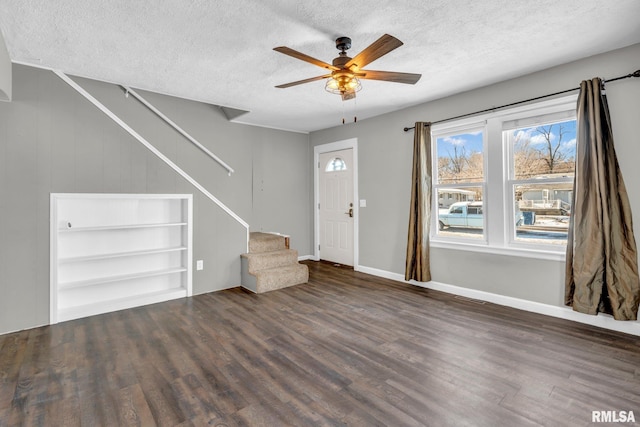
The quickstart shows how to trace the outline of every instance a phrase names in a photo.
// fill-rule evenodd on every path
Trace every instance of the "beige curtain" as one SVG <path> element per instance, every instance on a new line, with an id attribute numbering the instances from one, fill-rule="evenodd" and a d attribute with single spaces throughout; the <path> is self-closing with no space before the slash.
<path id="1" fill-rule="evenodd" d="M 602 81 L 597 78 L 581 83 L 577 109 L 577 139 L 576 170 L 571 218 L 567 246 L 565 289 L 565 304 L 572 306 L 575 311 L 591 314 L 602 312 L 612 314 L 616 320 L 636 320 L 640 298 L 640 285 L 636 244 L 632 227 L 632 218 L 626 190 L 614 149 L 612 131 L 606 98 L 602 89 Z"/>
<path id="2" fill-rule="evenodd" d="M 431 217 L 432 186 L 431 181 L 431 142 L 430 123 L 417 122 L 415 125 L 414 136 L 413 165 L 411 199 L 406 259 L 405 280 L 414 280 L 422 282 L 431 281 L 429 249 L 429 232 Z"/>

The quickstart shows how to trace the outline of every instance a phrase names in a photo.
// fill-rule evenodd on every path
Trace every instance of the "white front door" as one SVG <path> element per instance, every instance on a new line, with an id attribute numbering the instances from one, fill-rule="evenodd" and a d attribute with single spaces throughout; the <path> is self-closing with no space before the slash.
<path id="1" fill-rule="evenodd" d="M 353 182 L 354 178 L 353 167 L 353 148 L 343 150 L 323 153 L 319 157 L 319 209 L 320 259 L 346 265 L 353 266 L 354 256 L 354 207 Z"/>

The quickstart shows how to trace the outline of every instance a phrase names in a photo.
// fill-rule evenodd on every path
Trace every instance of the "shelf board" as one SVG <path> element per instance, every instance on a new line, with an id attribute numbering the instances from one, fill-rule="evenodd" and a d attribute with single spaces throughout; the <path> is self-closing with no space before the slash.
<path id="1" fill-rule="evenodd" d="M 164 223 L 142 224 L 124 224 L 120 225 L 100 226 L 77 227 L 67 228 L 59 228 L 58 231 L 60 233 L 77 232 L 92 231 L 104 231 L 109 230 L 130 229 L 153 228 L 166 227 L 170 227 L 185 226 L 188 224 L 185 222 L 177 222 L 173 223 Z"/>
<path id="2" fill-rule="evenodd" d="M 121 281 L 150 277 L 173 274 L 179 273 L 188 271 L 186 267 L 160 270 L 142 272 L 130 274 L 113 276 L 69 282 L 58 282 L 58 290 L 63 291 L 73 289 Z"/>
<path id="3" fill-rule="evenodd" d="M 138 295 L 124 298 L 119 298 L 86 304 L 82 304 L 71 307 L 57 309 L 57 322 L 66 321 L 83 317 L 115 311 L 144 305 L 157 303 L 175 299 L 187 297 L 187 290 L 184 288 L 176 288 L 166 290 Z"/>
<path id="4" fill-rule="evenodd" d="M 82 256 L 58 258 L 59 263 L 66 263 L 90 261 L 123 257 L 136 256 L 166 253 L 187 250 L 187 247 L 181 246 L 177 247 L 165 248 L 142 250 L 134 251 L 119 252 Z"/>

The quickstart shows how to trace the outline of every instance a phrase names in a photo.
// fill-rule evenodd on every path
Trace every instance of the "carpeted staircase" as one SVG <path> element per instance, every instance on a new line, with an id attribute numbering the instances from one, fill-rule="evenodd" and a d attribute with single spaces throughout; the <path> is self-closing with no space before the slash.
<path id="1" fill-rule="evenodd" d="M 241 255 L 242 279 L 242 286 L 257 293 L 262 293 L 307 282 L 309 274 L 307 265 L 298 264 L 298 252 L 289 248 L 289 242 L 288 237 L 271 233 L 251 232 L 249 243 L 249 253 Z"/>

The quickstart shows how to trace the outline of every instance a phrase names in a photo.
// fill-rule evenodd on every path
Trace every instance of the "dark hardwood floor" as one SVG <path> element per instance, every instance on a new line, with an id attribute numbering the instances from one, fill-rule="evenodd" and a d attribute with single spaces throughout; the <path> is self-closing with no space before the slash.
<path id="1" fill-rule="evenodd" d="M 310 283 L 261 295 L 235 289 L 123 311 L 0 336 L 0 425 L 68 426 L 83 425 L 303 426 L 327 425 L 372 426 L 588 426 L 594 410 L 632 411 L 640 419 L 640 338 L 398 283 L 324 263 L 309 262 Z"/>

